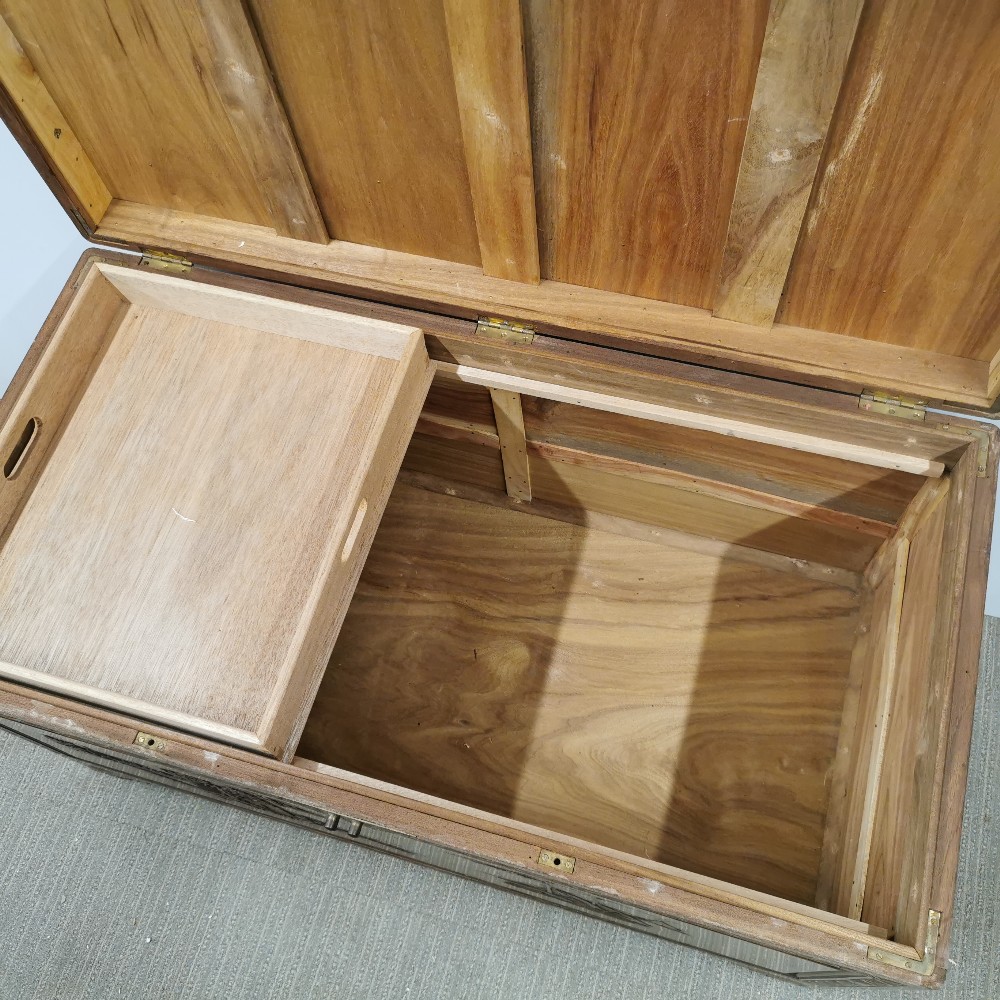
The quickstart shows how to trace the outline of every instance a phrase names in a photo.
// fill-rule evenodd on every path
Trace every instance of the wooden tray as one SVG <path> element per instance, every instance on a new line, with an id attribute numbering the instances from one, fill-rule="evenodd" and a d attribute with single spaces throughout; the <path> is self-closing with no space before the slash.
<path id="1" fill-rule="evenodd" d="M 30 385 L 2 431 L 4 532 L 0 549 L 0 674 L 279 757 L 293 743 L 324 667 L 429 383 L 429 363 L 419 330 L 187 283 L 173 276 L 97 264 L 52 337 Z"/>

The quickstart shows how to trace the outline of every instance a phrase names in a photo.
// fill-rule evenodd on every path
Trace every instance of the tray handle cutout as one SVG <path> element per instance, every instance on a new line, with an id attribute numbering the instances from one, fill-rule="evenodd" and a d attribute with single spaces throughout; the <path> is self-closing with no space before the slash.
<path id="1" fill-rule="evenodd" d="M 10 453 L 3 467 L 4 478 L 11 481 L 18 475 L 38 440 L 42 422 L 36 417 L 32 417 L 26 424 L 21 434 Z"/>
<path id="2" fill-rule="evenodd" d="M 355 513 L 353 521 L 342 549 L 340 558 L 342 563 L 346 563 L 350 557 L 364 521 L 368 507 L 367 499 L 362 498 L 359 503 Z"/>

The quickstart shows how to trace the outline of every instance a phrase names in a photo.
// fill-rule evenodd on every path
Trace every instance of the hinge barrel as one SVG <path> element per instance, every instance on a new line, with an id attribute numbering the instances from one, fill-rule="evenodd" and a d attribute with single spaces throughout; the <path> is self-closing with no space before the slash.
<path id="1" fill-rule="evenodd" d="M 483 317 L 478 320 L 477 327 L 477 333 L 481 336 L 491 339 L 519 345 L 527 345 L 532 343 L 535 335 L 534 329 L 529 326 L 493 317 Z"/>
<path id="2" fill-rule="evenodd" d="M 160 251 L 150 250 L 144 250 L 140 259 L 139 266 L 147 269 L 172 273 L 186 273 L 192 269 L 192 262 L 180 256 Z"/>
<path id="3" fill-rule="evenodd" d="M 859 409 L 871 412 L 900 417 L 906 419 L 924 421 L 926 417 L 926 401 L 904 396 L 866 390 L 860 394 L 859 403 Z"/>

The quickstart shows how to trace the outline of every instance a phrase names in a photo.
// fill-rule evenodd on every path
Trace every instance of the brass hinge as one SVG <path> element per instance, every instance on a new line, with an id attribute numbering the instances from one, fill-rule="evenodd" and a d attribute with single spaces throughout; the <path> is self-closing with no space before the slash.
<path id="1" fill-rule="evenodd" d="M 172 273 L 187 273 L 193 266 L 191 262 L 177 255 L 155 250 L 144 250 L 139 262 L 140 267 Z"/>
<path id="2" fill-rule="evenodd" d="M 924 421 L 926 416 L 926 401 L 898 395 L 866 390 L 859 397 L 859 409 L 871 412 L 901 417 L 907 419 Z"/>
<path id="3" fill-rule="evenodd" d="M 923 976 L 931 975 L 935 965 L 941 918 L 941 912 L 931 909 L 929 913 L 925 947 L 923 958 L 906 958 L 888 950 L 884 950 L 879 946 L 869 946 L 867 955 L 869 959 Z"/>
<path id="4" fill-rule="evenodd" d="M 529 326 L 493 317 L 483 317 L 478 320 L 477 329 L 478 334 L 488 338 L 514 344 L 523 345 L 531 344 L 535 335 L 534 329 Z"/>

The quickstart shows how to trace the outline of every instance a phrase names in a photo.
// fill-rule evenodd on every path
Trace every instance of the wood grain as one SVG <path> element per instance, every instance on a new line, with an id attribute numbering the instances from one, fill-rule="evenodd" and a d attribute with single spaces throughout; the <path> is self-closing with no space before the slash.
<path id="1" fill-rule="evenodd" d="M 388 0 L 347 0 L 338 4 L 317 0 L 251 0 L 250 5 L 269 61 L 274 70 L 330 232 L 339 239 L 479 266 L 481 260 L 458 102 L 452 70 L 444 8 L 440 0 L 413 0 L 401 5 Z"/>
<path id="2" fill-rule="evenodd" d="M 809 0 L 779 0 L 771 4 L 731 213 L 715 303 L 716 316 L 769 326 L 774 320 L 836 102 L 864 0 L 840 0 L 819 4 Z"/>
<path id="3" fill-rule="evenodd" d="M 537 283 L 540 277 L 531 138 L 520 0 L 445 0 L 444 7 L 468 173 L 484 273 L 496 277 Z"/>
<path id="4" fill-rule="evenodd" d="M 543 277 L 570 283 L 710 309 L 767 12 L 767 2 L 670 2 L 663 0 L 561 4 L 532 0 L 525 7 Z"/>
<path id="5" fill-rule="evenodd" d="M 274 227 L 280 234 L 325 245 L 329 237 L 300 154 L 259 43 L 242 2 L 219 3 L 215 0 L 197 0 L 196 8 L 215 56 L 210 65 L 215 83 L 248 164 L 259 185 Z"/>
<path id="6" fill-rule="evenodd" d="M 233 224 L 175 211 L 153 211 L 141 205 L 114 201 L 103 219 L 96 238 L 118 245 L 166 248 L 228 268 L 278 280 L 461 316 L 501 315 L 556 332 L 562 337 L 638 352 L 789 379 L 796 382 L 855 392 L 875 386 L 925 398 L 982 407 L 991 405 L 987 362 L 958 358 L 946 349 L 936 352 L 888 344 L 777 323 L 769 330 L 715 317 L 707 310 L 543 279 L 538 286 L 488 277 L 477 267 L 336 241 L 325 247 L 309 247 L 261 228 Z"/>
<path id="7" fill-rule="evenodd" d="M 28 126 L 34 133 L 64 186 L 72 191 L 91 225 L 96 227 L 110 204 L 112 197 L 104 181 L 32 65 L 24 51 L 4 20 L 0 16 L 0 86 L 6 88 Z"/>
<path id="8" fill-rule="evenodd" d="M 949 555 L 943 549 L 948 505 L 940 501 L 929 506 L 912 534 L 899 629 L 896 682 L 893 687 L 884 742 L 882 773 L 876 800 L 867 877 L 861 913 L 878 915 L 880 925 L 886 927 L 889 935 L 907 943 L 916 943 L 912 928 L 902 927 L 898 914 L 906 911 L 904 866 L 915 841 L 927 836 L 927 818 L 914 809 L 915 802 L 930 798 L 930 788 L 917 788 L 922 776 L 919 761 L 929 756 L 933 762 L 936 750 L 931 735 L 941 721 L 933 718 L 942 692 L 941 663 L 935 659 L 935 635 L 947 610 L 940 607 L 938 597 L 948 573 Z M 922 921 L 926 927 L 926 910 Z"/>
<path id="9" fill-rule="evenodd" d="M 303 737 L 302 754 L 415 789 L 754 888 L 805 901 L 814 889 L 826 795 L 822 777 L 834 751 L 854 628 L 856 592 L 687 550 L 666 553 L 662 546 L 401 486 L 394 493 Z"/>
<path id="10" fill-rule="evenodd" d="M 343 549 L 361 502 L 366 500 L 370 539 L 429 381 L 430 371 L 418 330 L 393 328 L 410 345 L 399 360 L 134 304 L 111 338 L 0 550 L 0 608 L 7 625 L 0 643 L 1 673 L 146 717 L 280 755 L 292 732 L 272 703 L 300 699 L 330 653 L 337 623 L 365 554 L 364 541 Z M 73 336 L 98 314 L 88 308 L 66 331 Z M 383 448 L 382 438 L 394 418 L 401 427 Z M 99 266 L 88 280 L 106 282 Z M 16 407 L 10 419 L 21 430 Z"/>
<path id="11" fill-rule="evenodd" d="M 1000 58 L 1000 8 L 994 0 L 876 0 L 866 6 L 851 63 L 779 317 L 781 322 L 990 361 L 1000 348 L 1000 102 L 995 66 Z"/>
<path id="12" fill-rule="evenodd" d="M 531 397 L 522 397 L 526 431 L 533 441 L 610 451 L 692 477 L 717 481 L 812 507 L 892 524 L 896 523 L 926 478 L 898 472 L 890 472 L 870 466 L 692 429 L 659 424 Z"/>
<path id="13" fill-rule="evenodd" d="M 529 462 L 520 395 L 502 390 L 490 390 L 494 413 L 507 493 L 513 498 L 529 502 L 532 498 Z"/>
<path id="14" fill-rule="evenodd" d="M 244 21 L 241 0 L 186 0 L 165 4 L 149 0 L 94 0 L 68 5 L 45 0 L 2 0 L 0 14 L 5 19 L 113 195 L 160 208 L 175 208 L 225 219 L 271 227 L 288 236 L 322 237 L 309 210 L 311 195 L 294 159 L 294 145 L 284 130 L 283 114 L 267 69 Z"/>

